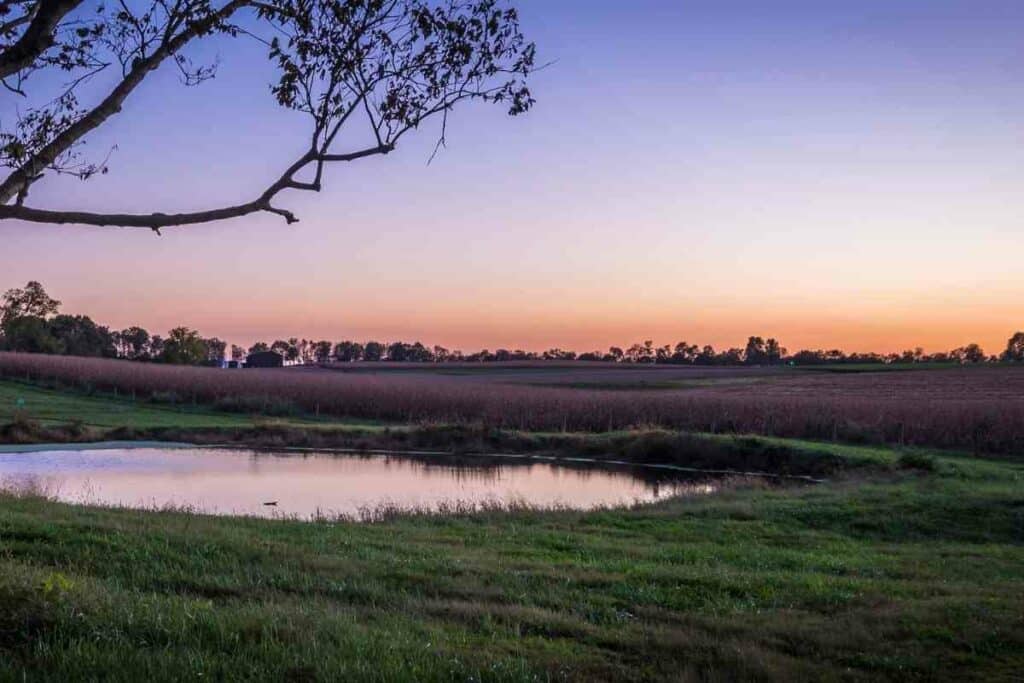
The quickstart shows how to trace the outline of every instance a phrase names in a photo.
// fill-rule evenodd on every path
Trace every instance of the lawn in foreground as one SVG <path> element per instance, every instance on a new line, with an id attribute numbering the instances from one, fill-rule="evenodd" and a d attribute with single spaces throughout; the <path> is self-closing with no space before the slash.
<path id="1" fill-rule="evenodd" d="M 712 499 L 677 501 L 640 509 L 585 513 L 500 513 L 454 518 L 404 518 L 374 525 L 279 522 L 75 507 L 29 498 L 0 497 L 0 679 L 21 679 L 22 673 L 59 680 L 178 680 L 186 678 L 293 680 L 448 680 L 837 679 L 922 678 L 954 680 L 1010 678 L 1024 669 L 1024 468 L 1013 462 L 973 464 L 969 459 L 934 456 L 935 470 L 786 490 L 738 490 Z"/>

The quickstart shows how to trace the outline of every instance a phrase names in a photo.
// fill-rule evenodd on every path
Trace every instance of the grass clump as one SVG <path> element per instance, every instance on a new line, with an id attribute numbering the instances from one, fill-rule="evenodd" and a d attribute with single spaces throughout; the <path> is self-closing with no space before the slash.
<path id="1" fill-rule="evenodd" d="M 914 470 L 931 473 L 937 471 L 939 467 L 937 460 L 930 454 L 918 452 L 904 452 L 898 457 L 897 464 L 901 469 Z"/>

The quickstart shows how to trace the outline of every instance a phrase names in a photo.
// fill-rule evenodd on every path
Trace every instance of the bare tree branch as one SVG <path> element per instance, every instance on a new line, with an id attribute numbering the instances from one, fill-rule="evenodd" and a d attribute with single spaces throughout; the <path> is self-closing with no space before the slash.
<path id="1" fill-rule="evenodd" d="M 248 0 L 233 0 L 221 9 L 189 27 L 165 43 L 146 59 L 139 60 L 127 75 L 97 106 L 42 148 L 19 168 L 10 174 L 0 185 L 0 204 L 5 204 L 20 191 L 24 184 L 33 182 L 35 178 L 61 154 L 90 132 L 101 125 L 112 116 L 120 112 L 124 102 L 152 71 L 158 68 L 163 61 L 197 36 L 202 35 L 246 5 Z"/>
<path id="2" fill-rule="evenodd" d="M 158 232 L 163 228 L 203 223 L 239 217 L 260 212 L 268 212 L 283 216 L 289 225 L 299 220 L 292 212 L 275 207 L 270 203 L 277 194 L 286 189 L 320 191 L 320 170 L 323 163 L 353 161 L 372 156 L 388 154 L 394 148 L 388 144 L 345 154 L 320 155 L 313 151 L 307 152 L 294 163 L 271 185 L 257 198 L 249 202 L 221 208 L 196 212 L 171 214 L 163 213 L 137 214 L 97 213 L 77 211 L 59 211 L 39 209 L 18 205 L 0 205 L 0 219 L 14 219 L 38 223 L 147 228 Z M 311 183 L 296 182 L 294 175 L 315 161 L 317 165 L 317 179 Z"/>
<path id="3" fill-rule="evenodd" d="M 19 90 L 28 74 L 46 68 L 73 73 L 61 96 L 17 115 L 15 128 L 0 131 L 0 165 L 13 169 L 0 183 L 0 220 L 160 229 L 233 218 L 260 212 L 274 213 L 292 224 L 298 220 L 292 212 L 273 203 L 282 190 L 321 191 L 325 165 L 390 153 L 403 136 L 437 114 L 443 119 L 432 159 L 444 146 L 450 109 L 465 99 L 506 104 L 511 115 L 527 111 L 534 103 L 524 81 L 534 68 L 534 46 L 523 37 L 515 10 L 504 6 L 505 0 L 114 0 L 110 13 L 102 5 L 52 24 L 49 41 L 20 72 L 13 87 Z M 306 151 L 257 197 L 248 202 L 188 213 L 102 213 L 54 210 L 25 206 L 29 189 L 44 176 L 67 174 L 86 179 L 106 170 L 106 165 L 79 161 L 77 150 L 88 135 L 118 113 L 144 80 L 170 57 L 187 85 L 211 79 L 216 66 L 194 66 L 183 50 L 194 40 L 214 33 L 229 38 L 252 37 L 265 46 L 279 77 L 270 90 L 279 105 L 308 117 L 312 124 Z M 79 105 L 78 86 L 111 63 L 120 63 L 123 76 L 92 108 Z M 358 112 L 364 113 L 377 145 L 357 151 L 337 154 L 331 148 Z M 25 11 L 55 13 L 62 3 L 77 6 L 83 0 L 19 0 Z M 21 30 L 16 27 L 5 36 L 8 41 Z M 12 48 L 0 46 L 0 56 Z"/>

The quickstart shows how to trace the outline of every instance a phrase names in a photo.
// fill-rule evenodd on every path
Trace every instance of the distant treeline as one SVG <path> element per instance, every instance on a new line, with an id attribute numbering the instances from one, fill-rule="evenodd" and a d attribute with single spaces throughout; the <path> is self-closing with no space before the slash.
<path id="1" fill-rule="evenodd" d="M 783 365 L 910 363 L 949 363 L 1024 362 L 1024 332 L 1016 332 L 999 355 L 987 355 L 978 344 L 971 344 L 948 351 L 928 354 L 920 347 L 900 353 L 846 353 L 841 350 L 801 350 L 791 354 L 776 339 L 750 336 L 745 346 L 718 351 L 711 346 L 686 343 L 657 346 L 649 340 L 626 347 L 611 347 L 606 351 L 578 352 L 556 348 L 541 352 L 500 349 L 467 353 L 438 346 L 428 347 L 421 343 L 392 342 L 318 341 L 294 338 L 258 343 L 247 349 L 213 337 L 207 338 L 184 326 L 171 329 L 164 338 L 137 326 L 115 331 L 97 324 L 88 316 L 59 314 L 60 302 L 48 296 L 39 282 L 31 281 L 22 289 L 9 289 L 0 300 L 0 350 L 114 358 L 190 365 L 217 364 L 226 359 L 243 360 L 248 354 L 261 351 L 277 351 L 288 363 L 364 362 L 492 362 L 553 360 L 713 366 L 718 365 Z"/>

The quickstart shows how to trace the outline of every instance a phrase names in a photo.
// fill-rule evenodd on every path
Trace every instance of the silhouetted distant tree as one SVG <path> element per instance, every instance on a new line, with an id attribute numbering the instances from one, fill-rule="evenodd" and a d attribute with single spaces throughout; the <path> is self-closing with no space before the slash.
<path id="1" fill-rule="evenodd" d="M 746 347 L 743 353 L 743 362 L 749 365 L 762 365 L 768 363 L 768 356 L 764 339 L 758 336 L 750 336 L 748 340 Z"/>
<path id="2" fill-rule="evenodd" d="M 48 321 L 38 316 L 24 315 L 9 319 L 3 326 L 2 347 L 7 350 L 30 353 L 60 354 L 64 351 L 63 347 L 51 332 Z"/>
<path id="3" fill-rule="evenodd" d="M 177 327 L 170 331 L 167 338 L 164 342 L 160 358 L 164 362 L 174 364 L 196 365 L 207 359 L 207 346 L 205 342 L 197 332 L 186 327 Z"/>
<path id="4" fill-rule="evenodd" d="M 671 362 L 679 364 L 689 364 L 694 363 L 699 352 L 699 346 L 689 344 L 685 341 L 681 341 L 675 345 L 671 358 Z"/>
<path id="5" fill-rule="evenodd" d="M 977 343 L 972 343 L 959 350 L 959 354 L 960 362 L 975 364 L 984 362 L 986 359 L 986 355 L 982 348 Z"/>
<path id="6" fill-rule="evenodd" d="M 363 345 L 359 343 L 350 341 L 342 341 L 337 344 L 334 349 L 334 355 L 336 360 L 340 362 L 349 362 L 358 361 L 363 359 L 364 351 Z"/>
<path id="7" fill-rule="evenodd" d="M 406 345 L 401 342 L 395 342 L 388 345 L 384 357 L 388 360 L 399 362 L 407 361 Z"/>
<path id="8" fill-rule="evenodd" d="M 114 344 L 114 339 L 108 328 L 98 325 L 88 316 L 60 314 L 54 317 L 49 323 L 51 333 L 58 342 L 61 348 L 61 353 L 79 356 L 114 357 L 118 354 Z"/>
<path id="9" fill-rule="evenodd" d="M 513 116 L 527 111 L 534 102 L 523 81 L 534 69 L 534 47 L 521 33 L 516 12 L 492 0 L 203 0 L 127 0 L 117 3 L 88 3 L 81 0 L 13 0 L 0 3 L 0 78 L 10 97 L 19 96 L 24 103 L 9 112 L 0 131 L 0 164 L 10 171 L 0 182 L 0 219 L 159 229 L 269 212 L 295 223 L 297 217 L 272 202 L 285 190 L 321 191 L 325 165 L 391 153 L 403 136 L 435 116 L 441 119 L 439 146 L 443 143 L 448 114 L 460 101 L 473 100 L 502 103 Z M 213 80 L 217 63 L 193 64 L 189 53 L 196 43 L 210 40 L 252 39 L 266 46 L 268 58 L 278 72 L 270 91 L 279 106 L 307 115 L 310 127 L 301 154 L 268 186 L 244 202 L 192 213 L 110 213 L 32 208 L 26 202 L 30 190 L 45 177 L 68 175 L 84 180 L 107 171 L 107 158 L 84 159 L 80 153 L 88 135 L 131 107 L 133 92 L 162 67 L 177 69 L 185 86 Z M 362 124 L 374 141 L 363 149 L 336 150 L 338 141 L 352 137 L 341 132 Z M 201 169 L 204 150 L 195 149 L 196 167 Z"/>
<path id="10" fill-rule="evenodd" d="M 695 364 L 702 365 L 712 365 L 715 363 L 716 355 L 714 348 L 710 345 L 705 345 L 697 355 L 694 360 Z"/>
<path id="11" fill-rule="evenodd" d="M 288 341 L 282 340 L 277 340 L 272 343 L 269 350 L 277 352 L 288 361 L 295 361 L 298 357 L 299 353 L 296 344 L 297 340 L 292 340 Z"/>
<path id="12" fill-rule="evenodd" d="M 36 281 L 29 281 L 23 289 L 14 288 L 7 290 L 0 300 L 0 328 L 13 318 L 27 316 L 46 318 L 57 313 L 61 302 L 50 297 L 45 291 L 40 283 Z"/>
<path id="13" fill-rule="evenodd" d="M 826 362 L 824 351 L 816 350 L 801 350 L 790 356 L 790 361 L 795 365 L 818 365 Z"/>
<path id="14" fill-rule="evenodd" d="M 118 352 L 121 357 L 127 358 L 133 360 L 140 360 L 150 357 L 150 335 L 148 331 L 143 328 L 136 326 L 132 326 L 117 333 L 116 339 L 118 346 Z"/>
<path id="15" fill-rule="evenodd" d="M 672 355 L 672 350 L 671 346 L 666 344 L 658 347 L 655 350 L 655 362 L 664 364 L 670 362 Z"/>
<path id="16" fill-rule="evenodd" d="M 744 363 L 744 350 L 737 348 L 731 348 L 716 355 L 715 360 L 715 364 L 720 365 L 738 365 Z"/>
<path id="17" fill-rule="evenodd" d="M 270 350 L 270 346 L 265 342 L 256 342 L 248 349 L 248 353 L 250 354 L 268 351 Z"/>
<path id="18" fill-rule="evenodd" d="M 226 355 L 227 343 L 215 337 L 203 339 L 203 341 L 206 351 L 204 360 L 213 363 L 219 363 L 224 360 Z"/>
<path id="19" fill-rule="evenodd" d="M 330 359 L 332 352 L 332 344 L 330 341 L 322 340 L 313 344 L 313 354 L 317 363 L 327 363 Z"/>
<path id="20" fill-rule="evenodd" d="M 1017 332 L 1008 340 L 1006 348 L 1001 357 L 1002 360 L 1010 362 L 1024 362 L 1024 332 Z"/>
<path id="21" fill-rule="evenodd" d="M 634 344 L 624 351 L 624 359 L 630 362 L 637 363 L 647 363 L 654 362 L 655 356 L 652 340 L 647 340 L 640 344 Z"/>
<path id="22" fill-rule="evenodd" d="M 915 363 L 920 362 L 924 355 L 924 351 L 922 347 L 916 347 L 911 350 L 904 350 L 898 357 L 895 362 L 906 363 Z"/>
<path id="23" fill-rule="evenodd" d="M 363 348 L 363 359 L 369 361 L 379 361 L 383 359 L 386 350 L 383 344 L 375 341 L 368 341 Z"/>
<path id="24" fill-rule="evenodd" d="M 231 360 L 238 361 L 243 360 L 246 355 L 246 350 L 242 347 L 233 343 L 231 346 Z"/>
<path id="25" fill-rule="evenodd" d="M 765 342 L 765 356 L 768 364 L 777 364 L 781 363 L 784 356 L 786 355 L 787 351 L 775 338 L 768 338 Z"/>

